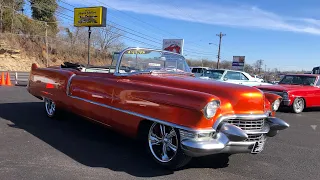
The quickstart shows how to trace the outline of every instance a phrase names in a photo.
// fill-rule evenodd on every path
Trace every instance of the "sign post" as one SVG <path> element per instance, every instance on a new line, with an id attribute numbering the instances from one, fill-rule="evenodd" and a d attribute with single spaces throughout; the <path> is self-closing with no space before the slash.
<path id="1" fill-rule="evenodd" d="M 96 6 L 98 7 L 90 7 L 78 8 L 74 8 L 74 26 L 77 27 L 88 27 L 88 66 L 90 63 L 90 44 L 91 32 L 91 27 L 106 27 L 106 16 L 107 10 L 105 7 L 101 6 Z"/>

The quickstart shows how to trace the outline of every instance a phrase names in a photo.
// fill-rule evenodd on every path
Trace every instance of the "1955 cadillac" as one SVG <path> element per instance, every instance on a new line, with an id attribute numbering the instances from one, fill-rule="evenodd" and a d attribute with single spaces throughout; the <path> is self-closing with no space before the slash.
<path id="1" fill-rule="evenodd" d="M 209 81 L 195 78 L 182 55 L 166 51 L 143 48 L 127 48 L 120 53 L 117 62 L 113 62 L 111 66 L 102 67 L 86 66 L 66 62 L 62 65 L 45 68 L 39 68 L 36 64 L 32 64 L 27 90 L 34 96 L 44 101 L 45 110 L 48 116 L 52 118 L 66 110 L 80 115 L 90 120 L 98 122 L 125 135 L 142 140 L 149 154 L 156 162 L 165 167 L 174 169 L 184 166 L 194 157 L 218 154 L 250 153 L 257 154 L 263 150 L 266 138 L 275 136 L 279 131 L 290 127 L 287 123 L 280 119 L 275 117 L 275 112 L 281 103 L 281 96 L 269 93 L 264 93 L 259 89 L 247 86 L 215 81 Z"/>

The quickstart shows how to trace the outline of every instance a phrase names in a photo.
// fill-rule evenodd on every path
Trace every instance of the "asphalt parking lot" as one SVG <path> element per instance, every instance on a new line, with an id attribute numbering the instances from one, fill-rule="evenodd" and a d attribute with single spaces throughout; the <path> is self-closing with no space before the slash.
<path id="1" fill-rule="evenodd" d="M 27 93 L 25 87 L 0 87 L 0 179 L 10 180 L 31 179 L 100 179 L 170 179 L 232 179 L 236 180 L 255 179 L 320 179 L 320 110 L 309 110 L 298 115 L 286 112 L 278 112 L 277 116 L 287 121 L 292 126 L 275 137 L 269 139 L 263 152 L 257 155 L 239 154 L 230 156 L 228 162 L 215 156 L 194 159 L 188 166 L 181 170 L 174 172 L 158 168 L 146 155 L 142 148 L 134 141 L 74 115 L 69 115 L 59 121 L 46 118 L 43 103 Z"/>

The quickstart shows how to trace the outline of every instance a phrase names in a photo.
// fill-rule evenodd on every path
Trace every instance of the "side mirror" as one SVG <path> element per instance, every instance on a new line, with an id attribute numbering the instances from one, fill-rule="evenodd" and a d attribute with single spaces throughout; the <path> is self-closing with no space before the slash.
<path id="1" fill-rule="evenodd" d="M 229 79 L 226 77 L 224 77 L 223 80 L 226 81 Z"/>

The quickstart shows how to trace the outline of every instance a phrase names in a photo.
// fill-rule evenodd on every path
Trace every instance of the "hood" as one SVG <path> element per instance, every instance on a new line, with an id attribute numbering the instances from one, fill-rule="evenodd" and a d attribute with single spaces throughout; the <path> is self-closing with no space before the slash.
<path id="1" fill-rule="evenodd" d="M 308 86 L 296 85 L 292 85 L 279 84 L 270 86 L 269 85 L 263 86 L 265 85 L 260 86 L 256 86 L 256 88 L 258 88 L 262 90 L 272 91 L 276 91 L 280 92 L 285 91 L 289 91 L 302 89 L 304 90 L 310 88 L 312 88 L 312 86 Z"/>
<path id="2" fill-rule="evenodd" d="M 264 105 L 265 101 L 263 92 L 258 89 L 253 87 L 235 84 L 218 81 L 210 81 L 198 78 L 193 77 L 181 76 L 176 76 L 142 75 L 136 76 L 131 76 L 132 80 L 137 80 L 146 82 L 151 84 L 156 85 L 168 86 L 176 88 L 185 89 L 207 93 L 215 96 L 219 98 L 221 102 L 221 109 L 223 113 L 238 114 L 249 114 L 264 113 Z"/>

